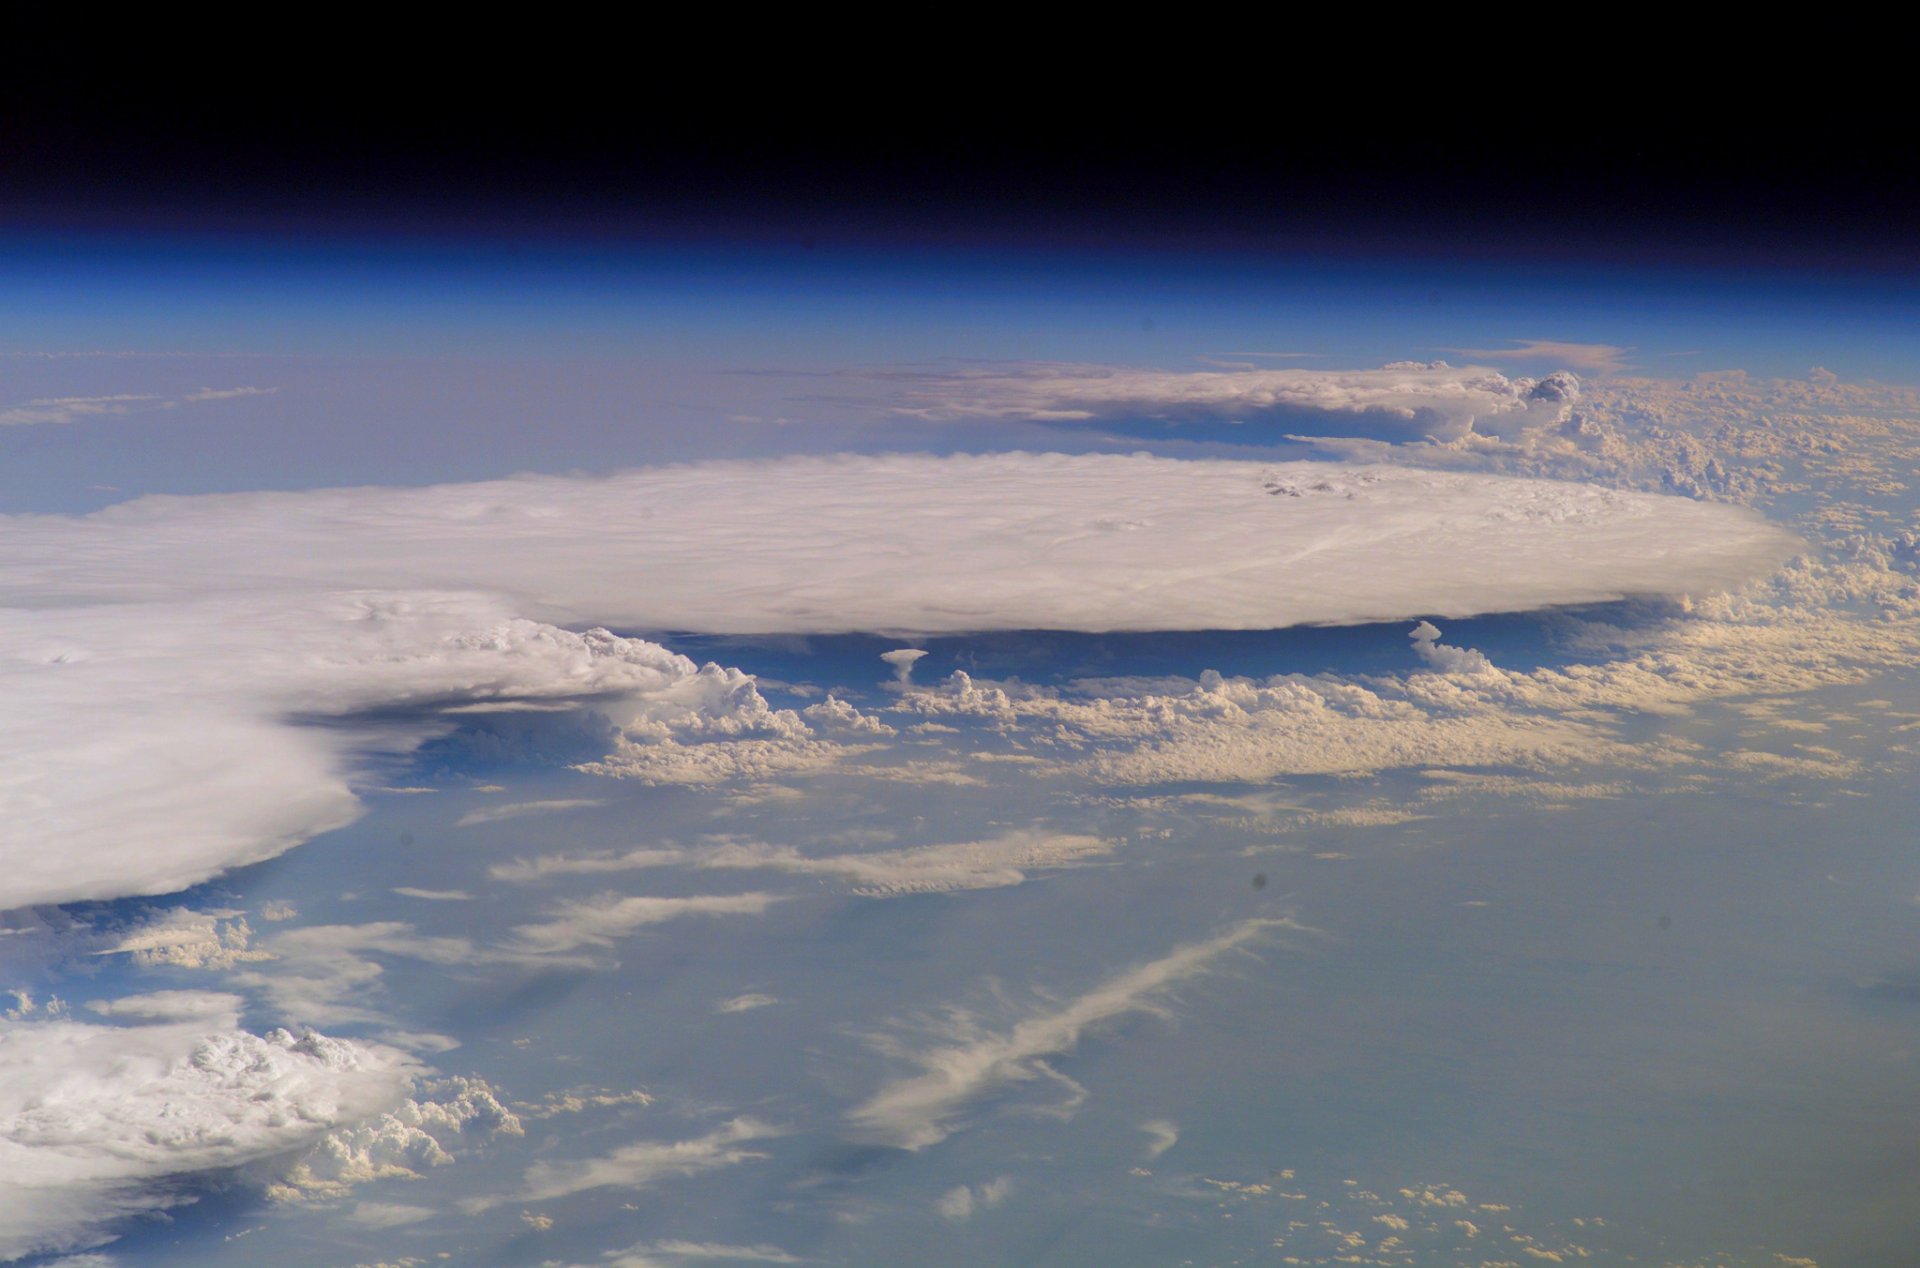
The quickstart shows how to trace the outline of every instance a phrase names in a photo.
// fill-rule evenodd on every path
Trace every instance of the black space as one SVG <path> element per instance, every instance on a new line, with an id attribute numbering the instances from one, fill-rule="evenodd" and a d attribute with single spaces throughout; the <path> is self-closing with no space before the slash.
<path id="1" fill-rule="evenodd" d="M 1262 46 L 1255 34 L 1210 30 L 1199 39 L 1131 29 L 1114 43 L 1042 41 L 1022 26 L 940 30 L 944 11 L 914 10 L 835 32 L 808 20 L 628 13 L 625 26 L 557 11 L 548 26 L 459 18 L 440 30 L 406 30 L 367 13 L 288 12 L 196 33 L 171 14 L 133 18 L 82 5 L 50 13 L 16 7 L 0 19 L 8 72 L 0 80 L 0 230 L 460 234 L 624 241 L 714 237 L 892 245 L 971 245 L 1554 258 L 1907 274 L 1920 271 L 1920 150 L 1904 104 L 1785 89 L 1758 66 L 1725 80 L 1694 47 L 1655 41 L 1629 61 L 1533 38 L 1465 56 L 1412 41 L 1355 61 L 1299 38 Z"/>

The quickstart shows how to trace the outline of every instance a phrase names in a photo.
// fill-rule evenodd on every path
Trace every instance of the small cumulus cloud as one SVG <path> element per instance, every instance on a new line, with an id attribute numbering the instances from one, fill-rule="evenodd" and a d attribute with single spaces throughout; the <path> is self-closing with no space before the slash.
<path id="1" fill-rule="evenodd" d="M 976 1186 L 960 1185 L 946 1192 L 935 1204 L 937 1212 L 949 1220 L 958 1222 L 969 1218 L 978 1210 L 998 1207 L 1012 1191 L 1012 1181 L 1006 1177 L 1000 1177 Z"/>

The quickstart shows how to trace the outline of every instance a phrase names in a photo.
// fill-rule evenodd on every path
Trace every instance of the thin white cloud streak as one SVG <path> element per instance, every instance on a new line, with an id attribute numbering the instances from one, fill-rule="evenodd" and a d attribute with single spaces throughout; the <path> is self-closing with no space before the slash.
<path id="1" fill-rule="evenodd" d="M 695 864 L 706 869 L 770 869 L 794 874 L 834 876 L 847 882 L 856 894 L 878 898 L 1013 886 L 1025 882 L 1029 870 L 1068 867 L 1112 853 L 1115 843 L 1095 836 L 1026 829 L 986 840 L 808 858 L 791 846 L 735 842 L 694 855 Z"/>
<path id="2" fill-rule="evenodd" d="M 36 399 L 0 409 L 0 426 L 65 425 L 89 418 L 152 411 L 177 409 L 185 405 L 271 394 L 279 389 L 243 386 L 224 389 L 205 388 L 179 397 L 168 397 L 155 394 L 124 394 Z"/>
<path id="3" fill-rule="evenodd" d="M 1179 1135 L 1178 1127 L 1169 1120 L 1157 1119 L 1145 1122 L 1140 1125 L 1140 1130 L 1149 1135 L 1150 1139 L 1146 1155 L 1149 1160 L 1157 1158 L 1178 1143 Z"/>
<path id="4" fill-rule="evenodd" d="M 505 1203 L 545 1201 L 604 1187 L 645 1188 L 666 1179 L 686 1177 L 767 1157 L 764 1152 L 742 1146 L 782 1135 L 781 1129 L 743 1115 L 702 1136 L 675 1142 L 646 1141 L 627 1146 L 592 1159 L 537 1162 L 524 1173 L 524 1186 L 514 1194 L 470 1199 L 461 1206 L 476 1213 Z"/>
<path id="5" fill-rule="evenodd" d="M 148 394 L 120 394 L 107 396 L 46 398 L 34 400 L 0 410 L 0 426 L 27 426 L 45 424 L 66 424 L 82 418 L 113 414 L 123 414 L 135 408 L 157 408 L 161 398 Z"/>
<path id="6" fill-rule="evenodd" d="M 624 726 L 606 771 L 661 783 L 768 777 L 826 767 L 886 736 L 885 725 L 834 700 L 797 712 L 770 708 L 748 676 L 595 630 L 576 634 L 530 618 L 742 633 L 892 630 L 1253 628 L 1504 610 L 1727 586 L 1778 559 L 1791 541 L 1744 510 L 1582 486 L 1400 469 L 1003 454 L 981 457 L 816 458 L 714 463 L 596 478 L 533 477 L 475 485 L 142 499 L 89 516 L 0 516 L 0 700 L 0 810 L 16 848 L 0 886 L 0 908 L 175 891 L 349 822 L 361 808 L 350 787 L 354 760 L 372 748 L 402 752 L 449 724 L 436 709 L 592 700 Z M 414 722 L 303 727 L 299 719 L 363 720 L 374 711 L 416 710 Z"/>
<path id="7" fill-rule="evenodd" d="M 239 996 L 223 992 L 192 990 L 166 990 L 89 1002 L 87 1008 L 102 1017 L 148 1022 L 172 1022 L 199 1021 L 211 1026 L 237 1028 L 244 1001 Z"/>
<path id="8" fill-rule="evenodd" d="M 1513 347 L 1501 349 L 1446 348 L 1442 350 L 1465 356 L 1497 361 L 1528 360 L 1544 360 L 1585 372 L 1597 374 L 1614 374 L 1626 368 L 1628 354 L 1634 350 L 1630 347 L 1608 344 L 1531 339 L 1515 340 Z"/>
<path id="9" fill-rule="evenodd" d="M 558 813 L 576 809 L 596 808 L 607 804 L 603 798 L 568 798 L 515 803 L 486 807 L 469 812 L 456 821 L 455 827 L 465 827 L 535 815 Z"/>
<path id="10" fill-rule="evenodd" d="M 1057 1076 L 1044 1059 L 1074 1050 L 1086 1031 L 1130 1013 L 1155 1010 L 1165 990 L 1206 970 L 1216 958 L 1289 921 L 1258 919 L 1242 922 L 1218 937 L 1177 948 L 1167 955 L 1120 974 L 1060 1008 L 1026 1018 L 1004 1032 L 985 1031 L 968 1017 L 955 1018 L 953 1042 L 913 1050 L 893 1041 L 883 1043 L 883 1049 L 922 1068 L 920 1074 L 890 1082 L 847 1115 L 851 1133 L 859 1139 L 916 1151 L 943 1141 L 957 1129 L 956 1119 L 965 1105 L 1000 1085 Z"/>
<path id="11" fill-rule="evenodd" d="M 546 855 L 489 866 L 488 875 L 492 879 L 518 883 L 534 882 L 553 877 L 573 875 L 604 875 L 684 863 L 689 855 L 682 846 L 644 848 L 615 854 L 573 855 Z"/>
<path id="12" fill-rule="evenodd" d="M 742 1245 L 736 1244 L 695 1242 L 683 1239 L 665 1239 L 648 1246 L 636 1246 L 625 1253 L 649 1252 L 673 1257 L 682 1260 L 716 1260 L 761 1263 L 794 1264 L 810 1262 L 778 1247 L 767 1244 Z"/>
<path id="13" fill-rule="evenodd" d="M 560 904 L 553 908 L 545 921 L 515 926 L 510 946 L 530 954 L 554 955 L 585 948 L 604 948 L 646 926 L 691 916 L 760 915 L 782 897 L 761 892 L 740 895 L 669 897 L 603 895 L 596 898 Z"/>
<path id="14" fill-rule="evenodd" d="M 576 874 L 595 875 L 675 865 L 711 870 L 769 870 L 801 875 L 832 876 L 846 881 L 857 895 L 882 898 L 913 894 L 1004 887 L 1025 882 L 1028 871 L 1074 866 L 1111 853 L 1115 843 L 1096 836 L 1024 829 L 981 840 L 809 857 L 794 847 L 757 842 L 732 842 L 699 848 L 657 847 L 612 854 L 574 856 L 551 855 L 492 866 L 488 874 L 495 879 L 524 882 Z"/>
<path id="15" fill-rule="evenodd" d="M 0 1259 L 96 1245 L 111 1239 L 117 1219 L 191 1200 L 174 1181 L 261 1162 L 311 1145 L 336 1128 L 401 1103 L 418 1067 L 393 1048 L 274 1031 L 262 1037 L 232 1028 L 227 1019 L 206 1015 L 188 1021 L 124 1027 L 50 1021 L 13 1026 L 0 1034 Z"/>

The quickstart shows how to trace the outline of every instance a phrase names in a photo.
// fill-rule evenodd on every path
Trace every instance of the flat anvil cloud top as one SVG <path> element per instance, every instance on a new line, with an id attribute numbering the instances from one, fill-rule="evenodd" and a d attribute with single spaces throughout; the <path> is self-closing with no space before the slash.
<path id="1" fill-rule="evenodd" d="M 472 703 L 516 707 L 596 698 L 631 722 L 684 718 L 745 733 L 774 717 L 745 674 L 696 664 L 653 642 L 564 625 L 745 633 L 1055 628 L 1088 631 L 1266 627 L 1514 609 L 1730 585 L 1775 560 L 1791 540 L 1744 510 L 1580 486 L 1388 468 L 1006 454 L 984 457 L 806 458 L 644 470 L 603 478 L 530 477 L 476 485 L 143 499 L 92 516 L 0 518 L 0 821 L 8 829 L 0 907 L 171 892 L 285 850 L 358 814 L 349 774 L 367 749 L 406 750 L 433 732 L 437 710 Z M 295 719 L 352 718 L 359 728 L 300 726 Z"/>
<path id="2" fill-rule="evenodd" d="M 527 615 L 551 621 L 711 633 L 966 632 L 1015 627 L 1080 630 L 1245 629 L 1481 613 L 1728 587 L 1780 560 L 1793 540 L 1747 510 L 1581 485 L 1375 466 L 1170 460 L 1139 456 L 996 455 L 799 458 L 640 470 L 606 477 L 525 477 L 483 484 L 143 499 L 84 518 L 21 517 L 0 521 L 0 604 L 141 603 L 295 589 L 479 590 L 501 595 Z"/>

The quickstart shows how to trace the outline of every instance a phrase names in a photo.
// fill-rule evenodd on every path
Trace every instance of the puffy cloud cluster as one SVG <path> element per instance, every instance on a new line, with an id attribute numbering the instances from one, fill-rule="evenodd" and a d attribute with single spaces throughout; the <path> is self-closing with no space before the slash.
<path id="1" fill-rule="evenodd" d="M 267 1188 L 269 1196 L 285 1198 L 338 1195 L 359 1184 L 389 1178 L 415 1178 L 430 1169 L 453 1163 L 457 1154 L 500 1136 L 524 1136 L 521 1120 L 498 1099 L 493 1089 L 483 1080 L 457 1077 L 426 1082 L 415 1096 L 378 1115 L 331 1132 L 289 1168 L 283 1166 Z"/>
<path id="2" fill-rule="evenodd" d="M 1884 587 L 1885 573 L 1866 566 L 1796 566 L 1756 595 L 1721 596 L 1626 629 L 1593 622 L 1569 622 L 1565 644 L 1594 661 L 1525 671 L 1503 671 L 1478 651 L 1446 644 L 1436 626 L 1423 620 L 1411 632 L 1413 650 L 1427 671 L 1395 676 L 1280 675 L 1259 679 L 1203 673 L 1197 678 L 1086 679 L 1061 689 L 983 682 L 957 671 L 941 685 L 904 693 L 894 712 L 980 728 L 1024 746 L 1033 773 L 1062 772 L 1115 785 L 1188 781 L 1261 783 L 1285 775 L 1346 774 L 1412 767 L 1540 767 L 1609 762 L 1630 767 L 1677 760 L 1672 748 L 1628 741 L 1622 723 L 1633 714 L 1679 714 L 1705 701 L 1785 694 L 1863 680 L 1875 672 L 1920 660 L 1920 587 L 1909 578 Z M 1879 619 L 1859 619 L 1839 609 L 1850 598 L 1870 597 L 1884 607 Z"/>
<path id="3" fill-rule="evenodd" d="M 1397 362 L 1377 369 L 1350 370 L 1235 368 L 1167 371 L 1095 364 L 1041 363 L 917 375 L 903 384 L 900 412 L 922 417 L 1018 419 L 1048 422 L 1105 422 L 1144 419 L 1178 422 L 1211 419 L 1276 423 L 1285 431 L 1349 433 L 1359 426 L 1412 439 L 1455 441 L 1471 434 L 1498 436 L 1562 419 L 1581 391 L 1578 378 L 1561 370 L 1539 379 L 1507 377 L 1492 369 L 1435 362 Z"/>
<path id="4" fill-rule="evenodd" d="M 392 1048 L 277 1030 L 261 1036 L 238 1029 L 216 996 L 174 1001 L 186 1018 L 126 1027 L 54 1020 L 12 1026 L 0 1034 L 0 1259 L 109 1241 L 114 1224 L 125 1217 L 192 1200 L 176 1180 L 256 1164 L 310 1147 L 341 1126 L 373 1116 L 403 1101 L 417 1067 Z"/>

